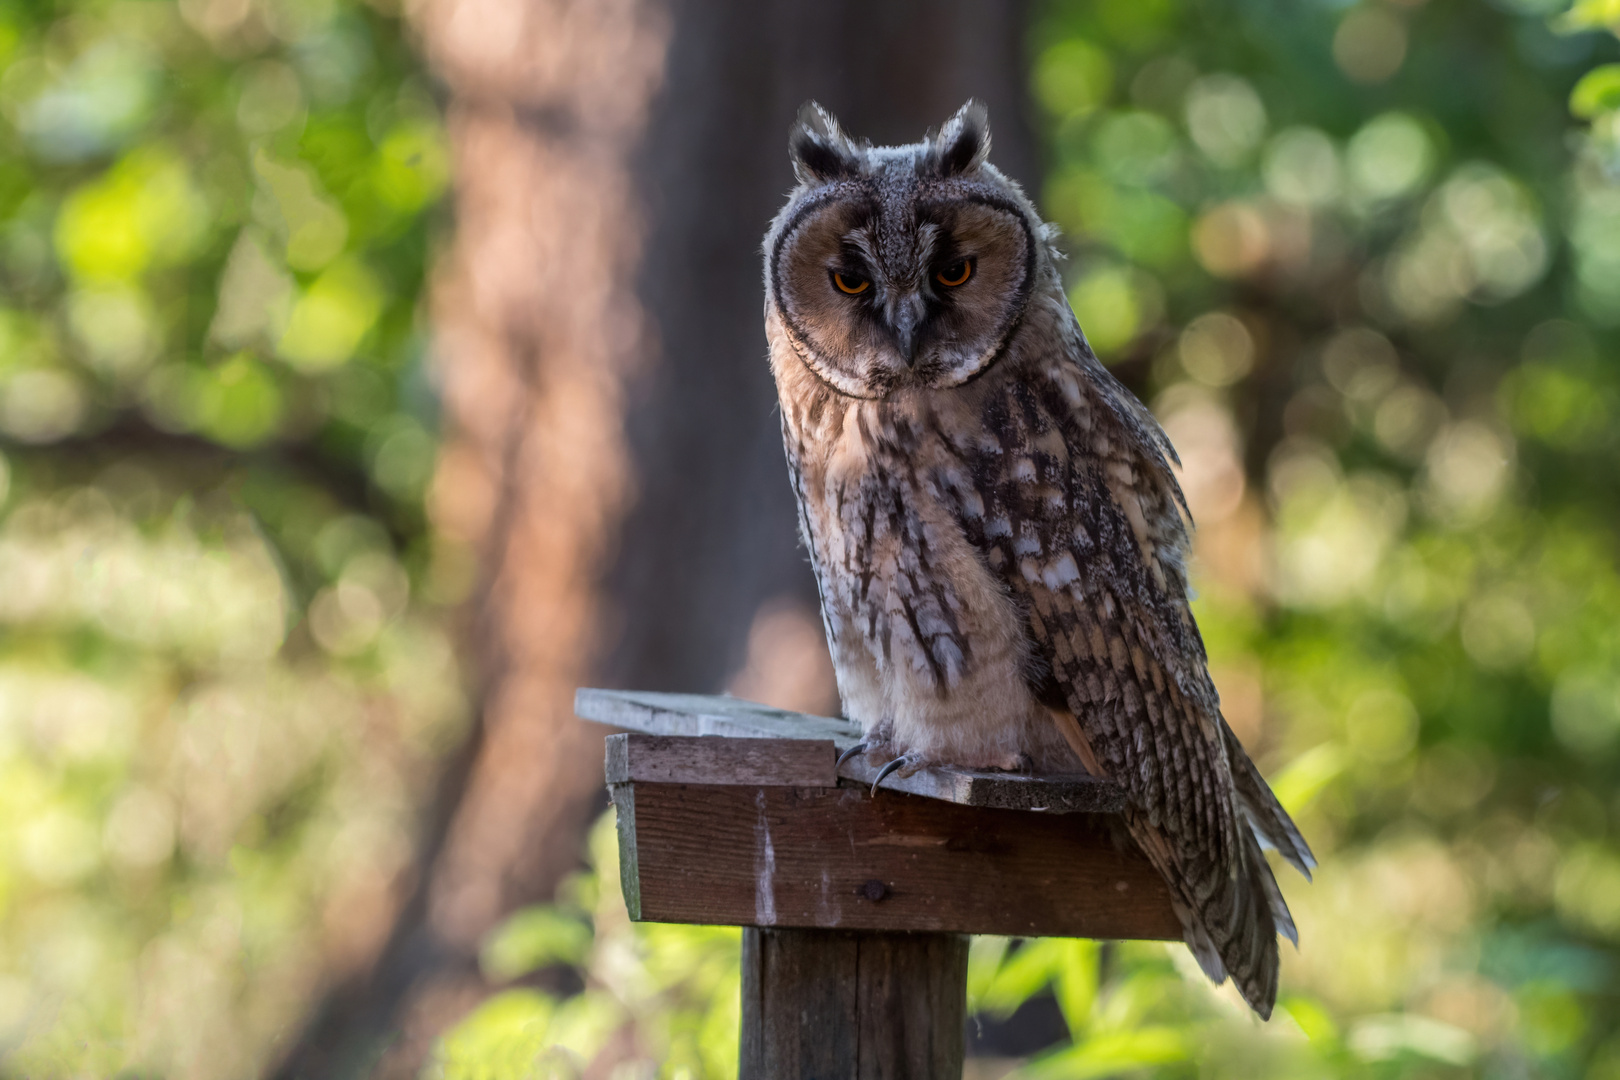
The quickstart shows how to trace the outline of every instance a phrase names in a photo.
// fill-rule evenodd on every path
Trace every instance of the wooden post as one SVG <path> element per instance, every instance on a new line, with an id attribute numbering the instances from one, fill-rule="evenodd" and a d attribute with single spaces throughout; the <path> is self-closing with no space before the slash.
<path id="1" fill-rule="evenodd" d="M 960 1080 L 964 1048 L 967 933 L 1174 940 L 1182 936 L 1165 884 L 1128 838 L 1117 817 L 1124 796 L 1117 787 L 1089 776 L 1037 777 L 943 769 L 887 778 L 875 795 L 870 789 L 875 769 L 858 757 L 836 766 L 837 753 L 860 736 L 846 721 L 784 712 L 727 698 L 582 690 L 575 702 L 580 716 L 640 731 L 607 739 L 606 779 L 617 811 L 622 887 L 631 919 L 743 926 L 740 1080 Z"/>
<path id="2" fill-rule="evenodd" d="M 862 1080 L 934 1080 L 961 1077 L 964 1051 L 967 938 L 958 934 L 746 928 L 743 936 L 740 1080 L 824 1080 L 847 1077 Z"/>

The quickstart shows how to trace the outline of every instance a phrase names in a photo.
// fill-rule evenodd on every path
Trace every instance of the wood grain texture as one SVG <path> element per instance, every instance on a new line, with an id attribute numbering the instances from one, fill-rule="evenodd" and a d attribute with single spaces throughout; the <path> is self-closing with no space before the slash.
<path id="1" fill-rule="evenodd" d="M 739 1080 L 938 1080 L 961 1077 L 964 1047 L 967 940 L 958 934 L 889 933 L 751 928 L 744 933 L 742 969 L 742 1031 Z"/>
<path id="2" fill-rule="evenodd" d="M 874 796 L 861 787 L 819 788 L 641 783 L 612 785 L 619 816 L 622 879 L 632 918 L 651 921 L 754 926 L 1174 940 L 1182 935 L 1163 882 L 1110 816 L 1058 815 L 965 806 L 883 790 Z"/>
<path id="3" fill-rule="evenodd" d="M 1079 813 L 1117 813 L 1124 809 L 1123 789 L 1114 784 L 1083 773 L 1037 776 L 948 768 L 926 768 L 906 778 L 895 772 L 882 779 L 881 788 L 955 803 L 963 806 L 1046 812 L 1056 814 Z M 868 763 L 863 756 L 855 756 L 837 767 L 838 776 L 870 787 L 881 768 Z"/>
<path id="4" fill-rule="evenodd" d="M 728 697 L 581 688 L 576 695 L 575 711 L 582 718 L 663 737 L 726 736 L 735 740 L 762 739 L 830 740 L 839 752 L 859 742 L 859 726 L 842 719 L 791 712 Z M 1124 791 L 1116 784 L 1083 774 L 1033 776 L 932 767 L 902 778 L 897 772 L 884 779 L 883 788 L 969 806 L 1045 811 L 1051 813 L 1116 813 L 1124 809 Z M 870 785 L 879 768 L 858 755 L 838 767 L 838 776 Z"/>
<path id="5" fill-rule="evenodd" d="M 605 769 L 608 784 L 637 781 L 731 785 L 802 786 L 836 787 L 834 742 L 827 740 L 772 739 L 737 739 L 709 736 L 687 737 L 626 733 L 606 738 Z"/>
<path id="6" fill-rule="evenodd" d="M 961 1077 L 964 1056 L 968 939 L 958 934 L 852 934 L 857 940 L 857 1076 L 862 1080 L 917 1080 Z"/>
<path id="7" fill-rule="evenodd" d="M 673 735 L 722 735 L 737 738 L 773 737 L 777 738 L 832 739 L 845 748 L 860 739 L 860 726 L 842 719 L 793 712 L 725 696 L 681 694 L 580 688 L 576 693 L 575 712 L 580 718 L 652 734 Z"/>

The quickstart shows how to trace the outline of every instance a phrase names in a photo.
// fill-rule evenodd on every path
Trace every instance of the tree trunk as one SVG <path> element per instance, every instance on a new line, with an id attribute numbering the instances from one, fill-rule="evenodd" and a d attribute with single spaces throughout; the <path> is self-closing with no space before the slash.
<path id="1" fill-rule="evenodd" d="M 471 600 L 469 647 L 479 660 L 481 722 L 446 770 L 427 820 L 414 889 L 379 960 L 365 977 L 333 988 L 282 1065 L 281 1076 L 415 1075 L 439 1032 L 490 992 L 476 965 L 479 940 L 513 909 L 549 899 L 560 877 L 578 864 L 581 831 L 602 801 L 602 732 L 572 718 L 571 693 L 581 683 L 696 691 L 720 689 L 749 655 L 749 627 L 767 603 L 814 604 L 813 582 L 798 546 L 761 323 L 760 238 L 792 183 L 784 146 L 797 106 L 813 96 L 838 114 L 850 131 L 880 141 L 913 141 L 973 95 L 990 104 L 998 165 L 1029 184 L 1037 177 L 1023 110 L 1022 5 L 930 0 L 751 3 L 741 0 L 423 0 L 413 11 L 431 67 L 449 90 L 448 120 L 456 162 L 455 235 L 433 283 L 435 353 L 445 407 L 445 441 L 430 507 L 439 532 L 478 557 L 481 581 Z"/>
<path id="2" fill-rule="evenodd" d="M 834 112 L 849 131 L 877 142 L 913 142 L 975 95 L 990 104 L 997 164 L 1028 184 L 1038 179 L 1025 111 L 1022 5 L 914 0 L 749 3 L 744 0 L 702 0 L 675 4 L 665 80 L 635 159 L 648 235 L 637 290 L 656 330 L 658 357 L 637 386 L 626 424 L 640 496 L 625 524 L 620 557 L 607 586 L 624 628 L 603 675 L 613 685 L 712 692 L 742 663 L 745 634 L 762 599 L 787 593 L 815 605 L 814 584 L 799 545 L 763 331 L 762 239 L 794 182 L 786 151 L 787 133 L 800 105 L 813 97 Z"/>

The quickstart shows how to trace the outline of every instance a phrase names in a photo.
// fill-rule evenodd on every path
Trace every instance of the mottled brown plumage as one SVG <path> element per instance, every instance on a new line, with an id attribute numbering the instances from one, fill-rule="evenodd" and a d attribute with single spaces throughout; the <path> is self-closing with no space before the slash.
<path id="1" fill-rule="evenodd" d="M 790 468 L 846 714 L 863 723 L 870 754 L 915 768 L 930 764 L 1071 771 L 1076 761 L 1126 787 L 1130 833 L 1170 885 L 1190 946 L 1211 979 L 1231 975 L 1255 1011 L 1268 1016 L 1276 995 L 1277 933 L 1296 934 L 1260 845 L 1273 846 L 1305 873 L 1315 862 L 1222 717 L 1187 597 L 1185 507 L 1169 463 L 1175 453 L 1150 413 L 1096 361 L 1064 296 L 1049 232 L 1019 188 L 985 161 L 989 137 L 982 108 L 970 103 L 935 136 L 909 147 L 875 148 L 851 141 L 815 106 L 803 112 L 790 144 L 800 182 L 765 241 L 766 322 Z"/>

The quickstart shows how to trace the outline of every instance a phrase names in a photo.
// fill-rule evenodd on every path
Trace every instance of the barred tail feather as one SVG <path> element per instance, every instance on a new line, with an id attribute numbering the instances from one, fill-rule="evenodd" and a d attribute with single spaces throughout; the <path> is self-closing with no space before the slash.
<path id="1" fill-rule="evenodd" d="M 1178 899 L 1172 898 L 1172 908 L 1183 926 L 1184 941 L 1206 976 L 1216 984 L 1223 983 L 1227 977 L 1227 972 L 1216 946 L 1190 908 Z"/>
<path id="2" fill-rule="evenodd" d="M 1293 923 L 1258 844 L 1253 837 L 1245 836 L 1242 843 L 1242 863 L 1248 879 L 1235 889 L 1239 900 L 1223 957 L 1235 984 L 1246 1001 L 1262 1019 L 1269 1019 L 1277 994 L 1279 957 L 1277 934 L 1282 928 L 1276 918 L 1277 907 L 1281 904 L 1288 932 L 1293 930 Z"/>
<path id="3" fill-rule="evenodd" d="M 1235 873 L 1195 853 L 1173 849 L 1169 838 L 1144 818 L 1129 814 L 1128 827 L 1142 850 L 1171 888 L 1173 909 L 1182 923 L 1184 940 L 1206 975 L 1218 985 L 1230 976 L 1246 1002 L 1263 1019 L 1269 1019 L 1277 993 L 1279 956 L 1276 936 L 1280 931 L 1295 940 L 1298 933 L 1256 839 L 1244 833 L 1235 856 L 1239 864 Z"/>
<path id="4" fill-rule="evenodd" d="M 1230 728 L 1222 717 L 1221 725 L 1238 803 L 1255 836 L 1263 847 L 1274 849 L 1309 881 L 1317 861 L 1295 825 Z"/>
<path id="5" fill-rule="evenodd" d="M 1261 846 L 1270 842 L 1307 874 L 1315 858 L 1223 720 L 1221 724 L 1234 783 L 1230 796 L 1220 796 L 1225 827 L 1215 835 L 1233 842 L 1210 844 L 1204 836 L 1173 832 L 1138 804 L 1129 806 L 1124 817 L 1132 838 L 1169 887 L 1172 907 L 1182 925 L 1184 941 L 1206 975 L 1218 985 L 1230 976 L 1246 1001 L 1263 1019 L 1269 1019 L 1278 991 L 1279 932 L 1298 945 L 1298 932 Z M 1111 775 L 1072 711 L 1047 706 L 1060 732 L 1090 774 Z M 1240 827 L 1239 813 L 1249 821 L 1252 831 Z"/>
<path id="6" fill-rule="evenodd" d="M 1299 944 L 1298 931 L 1273 873 L 1256 843 L 1250 854 L 1255 867 L 1253 873 L 1266 898 L 1274 924 L 1279 932 L 1289 939 L 1297 949 Z"/>

